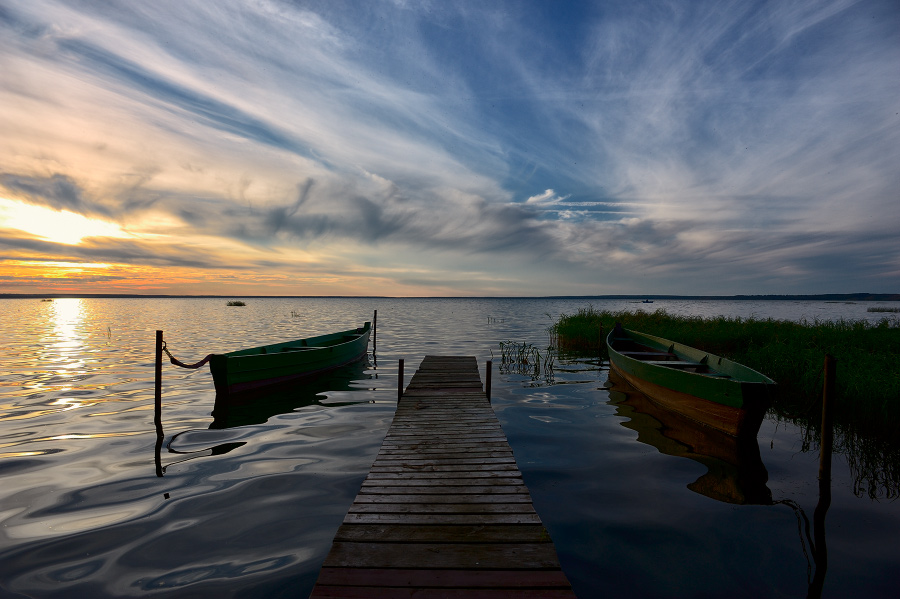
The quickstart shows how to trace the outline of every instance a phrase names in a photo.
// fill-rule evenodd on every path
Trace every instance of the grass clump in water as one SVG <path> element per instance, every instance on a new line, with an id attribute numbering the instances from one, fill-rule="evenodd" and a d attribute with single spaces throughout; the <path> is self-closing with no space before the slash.
<path id="1" fill-rule="evenodd" d="M 574 315 L 561 314 L 557 322 L 550 327 L 551 344 L 556 346 L 560 351 L 585 352 L 591 352 L 605 347 L 605 341 L 603 330 L 610 330 L 612 325 L 607 324 L 604 329 L 604 321 L 615 323 L 608 316 L 615 313 L 604 311 L 597 311 L 590 305 L 588 308 L 581 308 Z"/>
<path id="2" fill-rule="evenodd" d="M 888 307 L 877 306 L 873 307 L 868 307 L 866 312 L 873 313 L 900 313 L 900 308 L 894 307 Z"/>
<path id="3" fill-rule="evenodd" d="M 246 303 L 242 301 L 238 300 L 233 300 L 235 301 L 228 301 L 226 305 L 229 306 L 246 306 Z"/>

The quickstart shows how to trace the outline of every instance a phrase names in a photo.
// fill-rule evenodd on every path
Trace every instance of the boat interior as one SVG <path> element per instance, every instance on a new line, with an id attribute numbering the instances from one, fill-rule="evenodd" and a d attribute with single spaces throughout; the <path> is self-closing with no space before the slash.
<path id="1" fill-rule="evenodd" d="M 714 370 L 707 364 L 708 356 L 698 361 L 690 360 L 676 354 L 674 344 L 666 350 L 659 349 L 640 343 L 623 333 L 617 333 L 613 338 L 613 349 L 624 356 L 654 365 L 721 378 L 732 378 L 728 375 Z"/>

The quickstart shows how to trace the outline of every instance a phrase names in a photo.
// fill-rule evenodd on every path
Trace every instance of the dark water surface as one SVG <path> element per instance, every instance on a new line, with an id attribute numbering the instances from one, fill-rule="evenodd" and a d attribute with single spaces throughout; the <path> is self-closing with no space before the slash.
<path id="1" fill-rule="evenodd" d="M 587 303 L 573 300 L 435 299 L 248 299 L 246 307 L 225 307 L 225 299 L 4 300 L 0 362 L 0 597 L 305 597 L 311 590 L 334 534 L 377 453 L 396 406 L 397 359 L 405 358 L 407 380 L 426 354 L 464 354 L 499 363 L 499 342 L 511 340 L 547 347 L 547 328 L 561 312 L 573 312 Z M 804 597 L 817 566 L 803 531 L 819 500 L 816 452 L 802 452 L 801 430 L 768 417 L 750 454 L 690 436 L 677 422 L 666 422 L 666 436 L 655 416 L 592 359 L 558 360 L 553 380 L 494 370 L 493 402 L 538 510 L 554 541 L 563 566 L 579 597 Z M 157 476 L 153 414 L 154 330 L 164 330 L 169 350 L 182 361 L 193 362 L 207 354 L 360 326 L 378 309 L 377 352 L 358 368 L 271 399 L 263 410 L 230 415 L 231 422 L 212 421 L 215 392 L 207 367 L 193 372 L 164 364 L 162 477 Z M 825 521 L 828 560 L 823 597 L 896 597 L 900 576 L 900 502 L 854 494 L 854 478 L 845 456 L 835 455 L 831 505 Z M 660 301 L 644 306 L 625 301 L 596 301 L 594 308 L 663 308 L 672 313 L 809 319 L 877 319 L 865 303 L 786 302 Z"/>

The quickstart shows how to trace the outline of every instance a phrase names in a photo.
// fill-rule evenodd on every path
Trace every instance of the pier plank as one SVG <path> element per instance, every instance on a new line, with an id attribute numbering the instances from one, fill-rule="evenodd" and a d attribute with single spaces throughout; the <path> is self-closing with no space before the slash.
<path id="1" fill-rule="evenodd" d="M 512 451 L 485 394 L 474 356 L 426 356 L 404 393 L 380 451 L 334 539 L 311 597 L 574 597 L 549 536 L 533 506 Z"/>

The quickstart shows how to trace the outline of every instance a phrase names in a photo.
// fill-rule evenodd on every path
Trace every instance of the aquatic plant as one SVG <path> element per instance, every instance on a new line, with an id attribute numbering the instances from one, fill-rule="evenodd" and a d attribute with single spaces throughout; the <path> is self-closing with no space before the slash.
<path id="1" fill-rule="evenodd" d="M 900 308 L 896 307 L 891 307 L 876 306 L 872 307 L 868 307 L 866 312 L 873 313 L 900 313 Z"/>
<path id="2" fill-rule="evenodd" d="M 505 374 L 512 373 L 529 376 L 534 380 L 543 379 L 548 382 L 552 382 L 554 375 L 555 357 L 552 347 L 548 347 L 544 354 L 532 344 L 523 342 L 506 341 L 500 343 L 501 361 L 499 367 L 501 373 Z"/>
<path id="3" fill-rule="evenodd" d="M 229 306 L 246 306 L 246 303 L 242 301 L 238 300 L 233 300 L 235 301 L 228 301 L 226 305 Z"/>
<path id="4" fill-rule="evenodd" d="M 563 313 L 559 318 L 549 329 L 551 345 L 556 347 L 561 351 L 584 352 L 591 352 L 600 350 L 605 351 L 605 342 L 603 337 L 604 323 L 604 316 L 609 313 L 594 310 L 593 306 L 579 309 L 575 314 L 570 315 Z"/>

